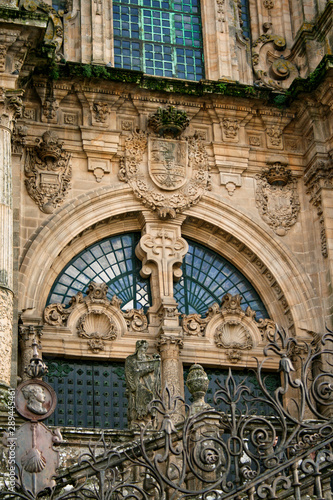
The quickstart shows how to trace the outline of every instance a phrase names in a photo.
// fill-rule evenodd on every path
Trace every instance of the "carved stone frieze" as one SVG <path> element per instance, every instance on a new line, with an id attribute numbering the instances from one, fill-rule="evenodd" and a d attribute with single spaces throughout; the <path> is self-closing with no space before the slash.
<path id="1" fill-rule="evenodd" d="M 157 134 L 149 134 L 140 130 L 136 130 L 125 140 L 125 151 L 120 163 L 119 179 L 129 184 L 137 198 L 146 206 L 157 211 L 160 218 L 175 218 L 177 213 L 198 203 L 205 192 L 211 189 L 208 160 L 208 155 L 202 140 L 195 135 L 186 139 L 172 138 L 168 135 L 162 137 Z M 177 125 L 169 122 L 164 125 L 164 130 L 173 128 L 178 131 L 184 121 Z M 154 122 L 154 130 L 160 134 L 163 125 Z"/>
<path id="2" fill-rule="evenodd" d="M 326 258 L 328 256 L 327 243 L 327 238 L 325 225 L 325 221 L 322 203 L 322 189 L 333 189 L 333 162 L 332 161 L 317 160 L 312 166 L 306 170 L 304 177 L 304 181 L 307 191 L 306 191 L 310 196 L 310 200 L 314 207 L 316 208 L 318 217 L 319 217 L 321 246 L 322 255 Z"/>
<path id="3" fill-rule="evenodd" d="M 235 118 L 224 118 L 222 122 L 223 128 L 223 134 L 225 139 L 230 140 L 238 141 L 238 132 L 240 125 L 239 120 Z"/>
<path id="4" fill-rule="evenodd" d="M 279 126 L 275 125 L 272 125 L 266 129 L 268 147 L 275 147 L 277 148 L 282 146 L 282 130 Z"/>
<path id="5" fill-rule="evenodd" d="M 39 207 L 41 211 L 48 214 L 53 212 L 63 201 L 70 187 L 72 172 L 70 164 L 70 154 L 64 151 L 56 133 L 52 131 L 47 131 L 43 135 L 37 146 L 27 148 L 25 164 L 25 174 L 26 178 L 25 183 L 28 192 L 31 197 Z"/>
<path id="6" fill-rule="evenodd" d="M 298 214 L 300 209 L 300 205 L 296 187 L 296 181 L 292 176 L 291 171 L 279 161 L 268 162 L 269 168 L 265 169 L 261 174 L 257 176 L 256 199 L 256 204 L 259 212 L 262 218 L 274 231 L 279 236 L 284 236 L 291 227 L 296 223 Z"/>
<path id="7" fill-rule="evenodd" d="M 57 109 L 59 108 L 59 104 L 57 100 L 55 98 L 51 97 L 47 97 L 44 102 L 42 106 L 43 111 L 42 114 L 42 120 L 43 122 L 52 123 L 57 123 Z"/>
<path id="8" fill-rule="evenodd" d="M 25 138 L 27 134 L 27 127 L 22 125 L 16 125 L 13 129 L 11 141 L 12 139 L 12 153 L 21 155 L 23 152 L 24 147 L 26 142 Z"/>
<path id="9" fill-rule="evenodd" d="M 281 36 L 270 33 L 271 27 L 271 23 L 265 23 L 266 33 L 262 34 L 258 39 L 253 42 L 252 47 L 252 61 L 254 72 L 257 78 L 257 85 L 275 89 L 288 89 L 294 79 L 300 75 L 297 67 L 292 60 L 292 55 L 290 50 L 286 49 L 286 40 Z M 267 1 L 265 7 L 269 10 L 273 8 L 272 1 Z"/>
<path id="10" fill-rule="evenodd" d="M 21 117 L 22 113 L 23 103 L 21 98 L 23 93 L 22 91 L 6 90 L 0 87 L 0 125 L 9 129 L 12 130 L 14 126 L 17 119 Z"/>

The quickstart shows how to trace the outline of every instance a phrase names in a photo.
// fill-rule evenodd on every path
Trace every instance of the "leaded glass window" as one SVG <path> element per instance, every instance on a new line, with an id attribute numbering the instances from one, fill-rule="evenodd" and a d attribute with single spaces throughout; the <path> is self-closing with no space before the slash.
<path id="1" fill-rule="evenodd" d="M 199 80 L 204 77 L 203 58 L 203 49 L 199 0 L 113 0 L 114 45 L 115 67 L 134 70 L 139 70 L 151 75 L 180 78 L 192 80 Z"/>
<path id="2" fill-rule="evenodd" d="M 269 316 L 257 292 L 251 284 L 237 268 L 217 253 L 193 241 L 188 241 L 189 245 L 189 250 L 184 259 L 182 267 L 183 275 L 180 281 L 174 286 L 174 295 L 179 305 L 179 311 L 186 314 L 198 313 L 204 315 L 210 306 L 215 302 L 220 303 L 223 296 L 227 293 L 234 295 L 239 293 L 243 298 L 241 306 L 245 309 L 249 306 L 257 312 L 257 319 Z"/>
<path id="3" fill-rule="evenodd" d="M 71 261 L 62 271 L 56 280 L 48 297 L 47 304 L 54 303 L 61 303 L 68 304 L 71 297 L 80 292 L 86 293 L 88 284 L 92 281 L 99 283 L 105 283 L 109 286 L 107 297 L 111 300 L 114 295 L 123 300 L 121 309 L 144 308 L 150 306 L 150 294 L 149 281 L 141 278 L 139 273 L 141 268 L 141 263 L 135 255 L 135 248 L 140 237 L 136 232 L 105 239 L 94 244 L 84 250 Z"/>

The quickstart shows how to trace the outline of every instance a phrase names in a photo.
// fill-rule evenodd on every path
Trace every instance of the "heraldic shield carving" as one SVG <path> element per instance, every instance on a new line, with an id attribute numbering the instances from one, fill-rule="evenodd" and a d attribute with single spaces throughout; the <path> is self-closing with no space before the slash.
<path id="1" fill-rule="evenodd" d="M 170 106 L 167 110 L 158 111 L 148 122 L 154 133 L 138 130 L 134 131 L 125 141 L 125 151 L 120 163 L 119 179 L 129 184 L 135 194 L 143 204 L 153 210 L 157 211 L 160 218 L 173 218 L 185 209 L 198 203 L 205 192 L 211 188 L 208 159 L 208 155 L 202 139 L 197 135 L 180 138 L 182 131 L 186 128 L 188 121 L 184 112 L 176 110 Z M 164 124 L 163 128 L 155 124 L 163 111 Z M 175 117 L 183 118 L 183 124 L 175 124 Z"/>

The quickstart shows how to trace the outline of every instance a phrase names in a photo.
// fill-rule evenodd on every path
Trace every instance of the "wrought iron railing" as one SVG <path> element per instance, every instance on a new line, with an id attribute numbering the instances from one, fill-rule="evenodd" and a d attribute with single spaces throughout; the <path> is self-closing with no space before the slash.
<path id="1" fill-rule="evenodd" d="M 230 370 L 226 383 L 214 395 L 214 408 L 203 404 L 201 411 L 186 404 L 166 387 L 160 399 L 152 401 L 157 416 L 154 421 L 139 429 L 135 440 L 128 444 L 116 447 L 106 441 L 104 435 L 81 456 L 76 466 L 59 473 L 54 488 L 35 496 L 24 487 L 18 473 L 16 494 L 7 490 L 0 493 L 0 498 L 32 500 L 38 498 L 57 500 L 82 499 L 109 500 L 164 500 L 185 499 L 189 500 L 266 499 L 296 499 L 315 498 L 322 500 L 332 498 L 333 452 L 333 382 L 333 332 L 329 332 L 311 344 L 287 337 L 285 331 L 277 330 L 266 347 L 264 361 L 258 364 L 256 376 L 264 397 L 253 397 L 245 379 L 237 384 Z M 280 357 L 281 385 L 272 394 L 265 385 L 264 366 L 270 352 Z M 256 406 L 263 399 L 271 407 L 271 415 L 265 416 L 256 413 Z M 237 405 L 241 398 L 244 404 L 241 411 Z M 224 412 L 218 408 L 223 404 Z"/>

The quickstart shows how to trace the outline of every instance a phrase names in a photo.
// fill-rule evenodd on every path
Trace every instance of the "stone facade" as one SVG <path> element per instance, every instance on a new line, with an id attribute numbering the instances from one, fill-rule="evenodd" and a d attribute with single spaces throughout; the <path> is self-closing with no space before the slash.
<path id="1" fill-rule="evenodd" d="M 33 335 L 42 338 L 43 353 L 77 359 L 124 360 L 133 353 L 138 339 L 149 341 L 149 355 L 160 353 L 162 384 L 168 382 L 177 394 L 183 394 L 183 365 L 196 362 L 204 366 L 249 368 L 255 366 L 254 355 L 261 361 L 264 340 L 275 322 L 308 343 L 332 324 L 333 234 L 333 163 L 332 142 L 333 122 L 332 27 L 332 2 L 299 2 L 249 1 L 252 41 L 242 35 L 241 10 L 236 2 L 202 0 L 201 7 L 206 81 L 192 82 L 159 78 L 113 68 L 111 1 L 74 0 L 68 3 L 67 12 L 53 10 L 50 1 L 13 1 L 0 9 L 0 350 L 1 360 L 0 383 L 15 386 L 29 358 Z M 141 276 L 150 280 L 152 303 L 148 311 L 122 311 L 116 297 L 108 300 L 105 289 L 95 294 L 96 282 L 80 296 L 75 295 L 68 309 L 58 304 L 45 305 L 53 285 L 62 269 L 88 246 L 107 237 L 134 231 L 142 234 L 135 253 L 142 263 Z M 255 311 L 240 309 L 241 297 L 227 297 L 203 318 L 198 314 L 180 318 L 173 286 L 182 276 L 181 267 L 188 249 L 186 238 L 199 242 L 226 258 L 239 269 L 259 293 L 270 318 L 265 324 L 255 320 Z M 161 130 L 158 117 L 162 112 L 169 116 L 168 128 Z M 279 359 L 273 357 L 268 368 L 277 371 Z M 49 58 L 35 49 L 42 44 Z M 20 315 L 20 343 L 18 339 L 18 315 Z"/>

